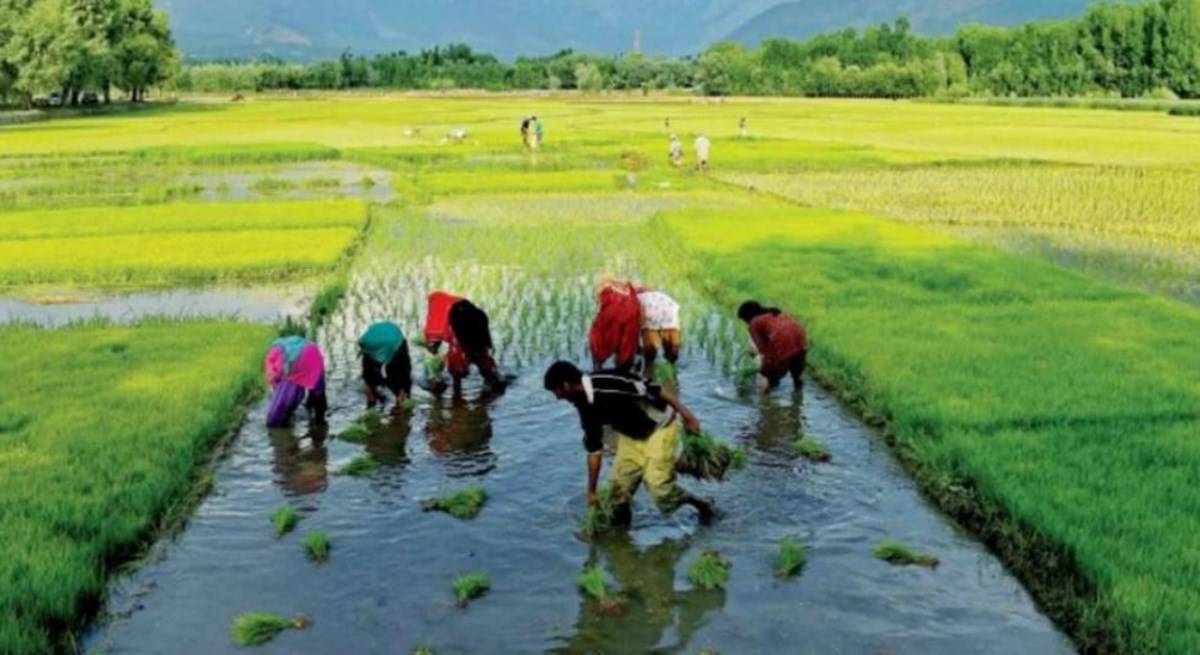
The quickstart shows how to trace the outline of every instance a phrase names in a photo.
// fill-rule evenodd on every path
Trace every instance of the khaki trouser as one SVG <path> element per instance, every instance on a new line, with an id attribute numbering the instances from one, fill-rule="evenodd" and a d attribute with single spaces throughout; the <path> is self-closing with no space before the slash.
<path id="1" fill-rule="evenodd" d="M 676 484 L 675 464 L 680 430 L 680 420 L 675 420 L 658 430 L 645 440 L 637 440 L 618 433 L 617 447 L 610 475 L 614 504 L 628 504 L 643 481 L 659 510 L 665 514 L 670 514 L 682 505 L 686 495 Z"/>

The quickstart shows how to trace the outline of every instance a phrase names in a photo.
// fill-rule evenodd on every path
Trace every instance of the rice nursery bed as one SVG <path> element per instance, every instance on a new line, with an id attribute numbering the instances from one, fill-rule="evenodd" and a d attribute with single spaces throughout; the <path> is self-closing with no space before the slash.
<path id="1" fill-rule="evenodd" d="M 966 638 L 1000 652 L 1068 652 L 1072 647 L 995 558 L 920 500 L 917 486 L 975 530 L 1015 569 L 1082 649 L 1189 654 L 1200 649 L 1195 553 L 1191 436 L 1200 429 L 1195 310 L 1127 288 L 1200 303 L 1194 208 L 1200 121 L 1163 114 L 840 100 L 375 95 L 204 104 L 0 128 L 0 285 L 6 292 L 254 284 L 337 272 L 310 304 L 330 366 L 331 428 L 266 431 L 256 403 L 193 521 L 153 562 L 110 585 L 105 620 L 81 639 L 85 650 L 227 652 L 240 614 L 254 613 L 283 650 L 387 652 L 429 648 L 439 652 L 786 651 L 803 642 L 817 652 L 956 652 Z M 39 652 L 76 631 L 99 597 L 108 565 L 126 558 L 171 503 L 197 487 L 190 476 L 255 380 L 266 327 L 204 322 L 122 327 L 91 324 L 48 333 L 5 327 L 9 391 L 0 395 L 0 474 L 70 481 L 47 496 L 0 488 L 0 521 L 22 521 L 0 598 L 0 651 Z M 597 531 L 580 544 L 583 458 L 573 411 L 541 390 L 540 373 L 556 357 L 584 362 L 595 275 L 629 275 L 674 294 L 685 306 L 685 350 L 675 378 L 711 433 L 749 461 L 719 482 L 682 479 L 726 512 L 716 527 L 698 531 L 689 512 L 662 519 L 642 497 L 633 532 Z M 354 341 L 369 322 L 389 317 L 416 336 L 427 291 L 437 286 L 468 295 L 490 312 L 501 366 L 518 376 L 506 394 L 486 395 L 471 381 L 462 400 L 421 390 L 403 416 L 364 418 Z M 729 316 L 747 295 L 785 307 L 810 325 L 812 372 L 887 436 L 917 484 L 828 391 L 809 383 L 800 396 L 754 394 L 743 327 Z M 420 500 L 467 487 L 487 488 L 487 509 L 469 522 L 423 513 Z M 936 570 L 875 562 L 870 547 L 890 539 L 939 558 Z M 707 550 L 732 563 L 724 591 L 695 588 L 686 571 Z M 466 571 L 486 571 L 491 589 L 463 612 L 449 585 Z M 547 141 L 536 155 L 520 148 L 516 122 L 532 112 L 547 124 Z M 92 455 L 97 416 L 140 449 Z M 265 520 L 282 505 L 294 509 L 306 534 L 277 537 Z M 690 142 L 702 132 L 713 140 L 712 173 L 695 173 Z M 90 527 L 113 502 L 133 512 L 98 531 Z M 685 141 L 684 168 L 667 163 L 668 133 Z M 275 631 L 294 617 L 311 617 L 310 629 Z M 71 447 L 33 448 L 41 424 L 48 438 Z M 317 567 L 310 558 L 333 542 L 338 554 Z M 416 372 L 437 363 L 414 348 Z M 606 584 L 618 605 L 592 598 Z"/>

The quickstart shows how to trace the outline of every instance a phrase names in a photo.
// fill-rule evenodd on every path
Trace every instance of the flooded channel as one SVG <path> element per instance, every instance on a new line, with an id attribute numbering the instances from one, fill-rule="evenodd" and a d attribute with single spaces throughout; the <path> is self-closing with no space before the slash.
<path id="1" fill-rule="evenodd" d="M 303 613 L 314 621 L 307 630 L 287 632 L 259 650 L 265 653 L 406 653 L 423 646 L 437 653 L 872 653 L 1069 653 L 1073 647 L 994 557 L 925 502 L 878 438 L 815 383 L 766 397 L 733 383 L 731 356 L 746 346 L 742 329 L 686 287 L 628 259 L 606 258 L 607 269 L 660 285 L 685 303 L 685 345 L 680 371 L 681 394 L 710 431 L 750 448 L 750 465 L 721 485 L 682 478 L 684 487 L 714 498 L 725 516 L 712 527 L 700 528 L 689 508 L 665 518 L 640 494 L 632 531 L 584 544 L 574 536 L 584 503 L 584 454 L 575 410 L 542 390 L 541 372 L 556 358 L 584 359 L 595 261 L 556 272 L 441 254 L 427 233 L 396 235 L 408 250 L 357 272 L 348 296 L 319 337 L 330 363 L 331 428 L 267 431 L 264 402 L 254 407 L 216 474 L 214 489 L 180 535 L 159 545 L 145 566 L 112 584 L 106 615 L 82 641 L 83 651 L 105 653 L 235 653 L 228 631 L 234 616 L 247 612 Z M 355 338 L 372 321 L 390 317 L 412 335 L 422 325 L 425 293 L 437 287 L 465 294 L 490 312 L 501 366 L 518 377 L 504 394 L 485 394 L 475 379 L 459 398 L 416 390 L 417 408 L 357 445 L 332 437 L 362 413 L 364 399 L 358 377 Z M 421 511 L 420 501 L 468 483 L 481 484 L 490 496 L 481 514 L 470 522 Z M 596 563 L 629 601 L 624 614 L 605 616 L 578 590 L 576 580 L 587 565 Z M 720 592 L 694 590 L 685 576 L 688 565 L 706 549 L 717 549 L 734 564 L 728 589 Z M 885 539 L 899 539 L 942 560 L 936 569 L 894 567 L 871 557 L 872 546 Z M 798 579 L 776 579 L 772 563 L 780 538 L 796 536 L 809 547 L 808 564 Z M 455 576 L 472 570 L 490 574 L 492 590 L 465 609 L 456 608 L 450 586 Z M 834 455 L 831 464 L 811 464 L 795 455 L 789 445 L 802 432 L 822 440 Z M 329 533 L 333 553 L 326 564 L 310 563 L 299 543 L 305 532 L 318 529 Z M 304 517 L 295 533 L 276 539 L 267 517 L 281 505 L 293 505 Z M 381 463 L 374 475 L 364 480 L 336 472 L 365 449 Z M 568 229 L 543 238 L 570 240 Z"/>
<path id="2" fill-rule="evenodd" d="M 224 288 L 158 291 L 111 295 L 73 292 L 56 293 L 48 292 L 25 298 L 0 297 L 0 323 L 25 323 L 48 327 L 59 327 L 72 322 L 99 319 L 120 323 L 130 323 L 149 317 L 165 317 L 173 319 L 205 318 L 218 317 L 266 323 L 281 322 L 285 317 L 301 317 L 310 301 L 311 289 L 262 287 L 258 288 Z"/>

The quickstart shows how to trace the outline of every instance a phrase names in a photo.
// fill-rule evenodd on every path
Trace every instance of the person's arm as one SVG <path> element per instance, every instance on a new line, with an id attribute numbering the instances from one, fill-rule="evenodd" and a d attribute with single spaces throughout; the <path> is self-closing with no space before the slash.
<path id="1" fill-rule="evenodd" d="M 588 506 L 594 506 L 597 501 L 597 486 L 603 459 L 603 450 L 593 452 L 589 452 L 587 456 L 587 488 L 586 501 Z"/>
<path id="2" fill-rule="evenodd" d="M 596 503 L 597 488 L 603 457 L 603 426 L 593 408 L 589 406 L 579 408 L 581 421 L 584 432 L 584 447 L 587 452 L 586 464 L 587 474 L 586 502 L 589 507 Z"/>
<path id="3" fill-rule="evenodd" d="M 682 417 L 685 430 L 690 433 L 697 434 L 701 431 L 701 427 L 700 423 L 693 413 L 671 392 L 665 388 L 660 391 L 660 397 L 678 413 Z"/>

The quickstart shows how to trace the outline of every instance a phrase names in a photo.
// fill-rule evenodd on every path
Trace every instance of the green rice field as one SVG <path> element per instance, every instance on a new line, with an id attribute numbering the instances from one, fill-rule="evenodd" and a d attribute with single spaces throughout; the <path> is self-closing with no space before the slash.
<path id="1" fill-rule="evenodd" d="M 455 282 L 502 309 L 492 318 L 504 363 L 532 380 L 548 354 L 577 357 L 564 331 L 594 311 L 582 289 L 604 270 L 687 289 L 690 306 L 713 306 L 716 318 L 688 325 L 714 374 L 732 376 L 739 364 L 731 318 L 739 302 L 752 297 L 788 310 L 809 327 L 811 376 L 881 434 L 924 494 L 996 554 L 1081 652 L 1182 654 L 1200 651 L 1200 467 L 1199 230 L 1200 121 L 1156 113 L 872 101 L 602 96 L 348 95 L 258 98 L 235 104 L 202 97 L 150 112 L 59 120 L 0 128 L 0 292 L 16 298 L 48 292 L 118 294 L 227 285 L 304 284 L 327 322 L 313 333 L 336 347 L 387 306 L 417 317 L 427 284 Z M 148 318 L 126 323 L 98 320 L 50 330 L 12 318 L 0 335 L 0 652 L 68 651 L 105 602 L 105 581 L 191 506 L 215 444 L 237 426 L 260 382 L 259 361 L 275 325 Z M 790 527 L 778 534 L 756 534 L 768 579 L 780 538 L 795 536 L 806 546 L 803 573 L 785 584 L 800 588 L 823 569 L 817 536 Z M 546 125 L 546 143 L 536 154 L 521 147 L 519 118 L 534 111 Z M 484 530 L 508 500 L 489 482 L 487 510 L 454 530 Z M 318 520 L 338 549 L 322 571 L 354 563 L 355 545 Z M 508 591 L 499 565 L 488 592 L 460 614 L 475 617 Z M 713 140 L 711 171 L 694 171 L 691 142 L 700 133 Z M 583 469 L 571 420 L 556 463 Z M 353 387 L 353 352 L 335 352 L 335 377 Z M 669 165 L 666 145 L 672 131 L 685 143 L 685 166 Z M 633 632 L 628 619 L 588 618 L 589 629 Z M 311 630 L 290 632 L 280 639 L 322 639 L 319 615 Z M 731 599 L 748 563 L 733 556 Z M 864 560 L 889 534 L 860 540 Z M 818 434 L 835 452 L 830 467 L 844 466 L 837 441 Z M 699 549 L 678 561 L 677 585 Z M 427 582 L 444 596 L 452 578 Z M 238 607 L 290 615 L 294 608 Z M 574 594 L 578 571 L 563 580 Z M 750 136 L 737 136 L 744 115 Z"/>

